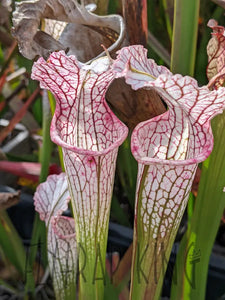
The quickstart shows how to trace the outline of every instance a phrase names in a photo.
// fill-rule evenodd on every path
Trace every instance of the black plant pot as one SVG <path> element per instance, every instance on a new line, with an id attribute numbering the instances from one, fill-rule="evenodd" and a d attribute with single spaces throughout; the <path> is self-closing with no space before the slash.
<path id="1" fill-rule="evenodd" d="M 205 300 L 221 300 L 225 298 L 221 298 L 225 293 L 225 248 L 217 244 L 215 244 L 211 255 L 209 264 L 207 284 L 206 291 L 206 296 Z M 169 299 L 172 280 L 173 272 L 174 267 L 177 253 L 179 248 L 179 243 L 175 243 L 172 250 L 167 269 L 164 281 L 162 295 L 165 299 Z M 195 300 L 194 298 L 190 300 Z"/>
<path id="2" fill-rule="evenodd" d="M 225 248 L 215 243 L 211 256 L 209 266 L 207 286 L 206 293 L 206 300 L 220 300 L 225 299 Z M 109 226 L 108 247 L 107 248 L 108 252 L 112 252 L 116 251 L 120 253 L 121 257 L 124 254 L 131 243 L 133 238 L 133 229 L 128 228 L 114 223 L 110 223 Z M 172 280 L 173 271 L 175 263 L 176 256 L 179 246 L 179 242 L 176 242 L 173 247 L 169 261 L 164 281 L 162 293 L 162 297 L 165 299 L 169 299 Z M 196 299 L 190 299 L 193 300 L 198 300 Z"/>

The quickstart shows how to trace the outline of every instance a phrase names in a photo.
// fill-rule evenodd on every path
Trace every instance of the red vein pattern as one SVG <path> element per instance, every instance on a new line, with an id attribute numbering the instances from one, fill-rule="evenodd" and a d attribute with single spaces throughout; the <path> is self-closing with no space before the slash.
<path id="1" fill-rule="evenodd" d="M 45 221 L 47 229 L 47 239 L 48 261 L 51 276 L 53 280 L 53 283 L 56 299 L 65 299 L 71 295 L 71 299 L 75 297 L 76 282 L 77 262 L 78 255 L 77 252 L 77 247 L 75 231 L 74 219 L 60 216 L 68 207 L 69 197 L 68 185 L 65 172 L 59 175 L 52 175 L 48 176 L 47 181 L 39 185 L 34 195 L 34 202 L 36 211 L 39 213 L 41 220 Z"/>
<path id="2" fill-rule="evenodd" d="M 134 89 L 144 88 L 149 89 L 155 89 L 168 105 L 168 112 L 137 125 L 132 134 L 131 147 L 132 152 L 139 165 L 136 193 L 135 228 L 134 238 L 135 244 L 134 252 L 137 256 L 137 247 L 145 248 L 149 244 L 155 245 L 156 256 L 162 252 L 162 242 L 167 255 L 169 255 L 176 233 L 186 206 L 192 183 L 198 163 L 206 159 L 212 151 L 213 145 L 213 137 L 209 120 L 225 108 L 225 88 L 221 88 L 216 91 L 210 91 L 206 86 L 199 88 L 195 79 L 187 76 L 174 75 L 163 68 L 158 67 L 153 61 L 146 58 L 146 50 L 141 46 L 130 46 L 119 51 L 118 57 L 113 66 L 116 77 L 124 76 L 126 81 Z M 144 263 L 143 270 L 150 285 L 146 289 L 138 283 L 135 261 L 134 261 L 131 290 L 132 299 L 153 299 L 156 286 L 152 257 L 153 253 L 150 247 L 146 252 L 149 261 Z M 160 262 L 157 262 L 159 272 L 156 277 L 160 276 Z"/>
<path id="3" fill-rule="evenodd" d="M 39 214 L 41 220 L 45 222 L 47 227 L 48 227 L 50 220 L 52 216 L 58 216 L 62 214 L 68 207 L 68 203 L 70 200 L 68 185 L 65 172 L 58 175 L 52 175 L 48 176 L 47 181 L 42 183 L 38 186 L 34 195 L 34 201 L 35 209 Z"/>
<path id="4" fill-rule="evenodd" d="M 94 260 L 96 249 L 96 245 L 100 245 L 102 254 L 106 246 L 109 215 L 115 168 L 118 147 L 126 138 L 128 131 L 127 127 L 113 114 L 106 103 L 105 98 L 106 90 L 114 77 L 113 73 L 109 66 L 109 61 L 106 57 L 98 59 L 90 65 L 83 65 L 78 62 L 74 56 L 66 56 L 64 52 L 57 52 L 52 54 L 47 62 L 41 57 L 33 67 L 32 78 L 40 81 L 41 87 L 51 90 L 56 97 L 57 103 L 55 112 L 51 126 L 51 139 L 57 144 L 63 147 L 64 160 L 75 217 L 75 223 L 78 242 L 92 254 Z"/>
<path id="5" fill-rule="evenodd" d="M 122 48 L 122 50 L 117 52 L 118 56 L 113 65 L 113 68 L 116 78 L 122 77 L 126 77 L 126 83 L 131 85 L 134 90 L 141 88 L 146 82 L 153 80 L 161 74 L 172 74 L 166 67 L 157 65 L 153 59 L 147 59 L 147 49 L 140 45 L 134 45 L 136 46 Z"/>
<path id="6" fill-rule="evenodd" d="M 78 255 L 76 238 L 75 229 L 74 219 L 68 217 L 58 216 L 51 218 L 51 225 L 48 232 L 48 260 L 50 272 L 51 276 L 52 276 L 56 299 L 60 300 L 63 299 L 76 299 L 76 279 L 77 267 Z"/>
<path id="7" fill-rule="evenodd" d="M 224 37 L 225 28 L 222 26 L 218 26 L 218 22 L 212 19 L 208 21 L 208 27 L 209 27 L 213 30 L 212 37 L 209 42 L 207 46 L 208 62 L 207 71 L 207 75 L 209 82 L 209 86 L 217 89 L 221 86 L 223 86 L 225 79 L 225 61 L 224 57 L 225 49 L 225 35 Z"/>

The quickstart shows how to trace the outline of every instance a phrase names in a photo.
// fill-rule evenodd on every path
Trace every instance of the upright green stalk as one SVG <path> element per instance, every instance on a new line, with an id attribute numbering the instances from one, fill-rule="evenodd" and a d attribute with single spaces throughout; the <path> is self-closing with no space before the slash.
<path id="1" fill-rule="evenodd" d="M 48 175 L 49 170 L 49 166 L 52 150 L 52 143 L 50 137 L 50 132 L 51 114 L 50 109 L 46 95 L 43 98 L 43 145 L 41 151 L 40 158 L 41 166 L 40 182 L 44 182 Z M 47 264 L 46 238 L 46 234 L 45 225 L 39 218 L 38 214 L 36 213 L 34 222 L 29 254 L 29 262 L 32 267 L 36 257 L 39 242 L 40 243 L 42 252 L 42 258 L 45 265 Z M 28 276 L 26 284 L 26 291 L 33 293 L 30 282 Z"/>
<path id="2" fill-rule="evenodd" d="M 3 211 L 0 211 L 0 243 L 2 250 L 3 248 L 4 253 L 9 260 L 16 268 L 23 277 L 23 279 L 25 278 L 26 255 L 23 245 L 19 236 L 14 227 L 5 210 L 1 210 Z"/>
<path id="3" fill-rule="evenodd" d="M 41 149 L 40 160 L 42 166 L 41 171 L 40 178 L 40 182 L 44 182 L 46 179 L 48 175 L 49 171 L 49 166 L 51 157 L 52 149 L 52 144 L 50 136 L 50 127 L 52 116 L 51 112 L 48 98 L 47 91 L 44 91 L 43 98 L 43 121 L 42 125 L 43 129 L 43 145 Z"/>
<path id="4" fill-rule="evenodd" d="M 130 137 L 125 140 L 125 141 L 121 146 L 119 150 L 117 164 L 117 171 L 120 182 L 128 198 L 129 203 L 132 209 L 134 209 L 135 191 L 136 180 L 137 172 L 137 164 L 132 155 L 129 147 L 130 141 Z"/>
<path id="5" fill-rule="evenodd" d="M 106 15 L 108 10 L 108 8 L 109 0 L 95 0 L 97 1 L 92 1 L 96 3 L 97 7 L 97 8 L 95 12 L 96 13 L 100 15 Z"/>
<path id="6" fill-rule="evenodd" d="M 162 1 L 163 4 L 165 15 L 166 24 L 168 35 L 171 41 L 172 37 L 172 28 L 170 20 L 169 9 L 170 4 L 172 4 L 172 1 L 170 0 L 171 1 L 165 0 Z"/>
<path id="7" fill-rule="evenodd" d="M 180 73 L 183 75 L 189 75 L 193 76 L 194 72 L 196 52 L 197 37 L 200 0 L 175 0 L 174 15 L 174 21 L 172 45 L 171 69 L 173 73 Z"/>
<path id="8" fill-rule="evenodd" d="M 52 117 L 54 115 L 56 104 L 55 99 L 53 95 L 50 91 L 47 91 L 48 95 L 49 103 Z M 58 147 L 58 151 L 60 163 L 61 168 L 63 172 L 65 171 L 63 159 L 63 156 L 62 149 L 59 145 Z"/>

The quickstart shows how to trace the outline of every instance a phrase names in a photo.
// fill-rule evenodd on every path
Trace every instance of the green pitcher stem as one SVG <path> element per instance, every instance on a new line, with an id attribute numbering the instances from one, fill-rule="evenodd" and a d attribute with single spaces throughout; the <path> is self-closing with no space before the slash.
<path id="1" fill-rule="evenodd" d="M 169 258 L 173 243 L 169 243 L 169 241 L 165 241 L 149 240 L 148 243 L 142 241 L 142 243 L 135 240 L 135 246 L 133 260 L 134 262 L 132 270 L 132 279 L 133 283 L 131 287 L 131 295 L 130 299 L 138 299 L 149 300 L 153 299 L 157 300 L 160 297 L 163 280 L 166 270 Z"/>
<path id="2" fill-rule="evenodd" d="M 147 234 L 143 234 L 142 227 L 140 223 L 134 233 L 133 252 L 131 279 L 132 284 L 131 285 L 130 299 L 134 300 L 138 299 L 143 300 L 155 300 L 159 299 L 163 282 L 164 274 L 165 274 L 171 251 L 176 233 L 172 230 L 168 235 L 168 238 L 160 238 L 160 236 L 153 239 L 151 229 Z"/>
<path id="3" fill-rule="evenodd" d="M 135 218 L 134 227 L 134 245 L 131 278 L 130 300 L 158 300 L 160 296 L 163 280 L 166 270 L 172 248 L 179 225 L 186 206 L 191 186 L 197 165 L 176 166 L 176 177 L 175 175 L 173 166 L 166 166 L 155 164 L 146 165 L 139 163 L 136 198 Z M 174 186 L 176 188 L 184 175 L 187 180 L 186 187 L 181 194 L 175 193 Z M 149 192 L 151 185 L 157 177 L 159 184 L 152 186 L 152 190 Z M 166 187 L 168 191 L 166 198 L 160 198 Z M 172 182 L 164 178 L 169 178 L 169 174 L 174 174 Z M 176 210 L 170 208 L 177 203 Z M 188 178 L 186 172 L 190 172 Z M 164 183 L 167 182 L 167 187 Z"/>
<path id="4" fill-rule="evenodd" d="M 106 248 L 106 241 L 99 241 L 94 237 L 89 237 L 91 238 L 86 237 L 86 240 L 81 238 L 82 241 L 79 245 L 79 275 L 80 295 L 79 299 L 84 300 L 94 299 L 98 300 L 102 300 L 104 297 L 104 290 L 106 283 L 105 270 Z M 108 226 L 105 230 L 108 231 Z M 106 236 L 104 233 L 101 234 Z"/>
<path id="5" fill-rule="evenodd" d="M 198 22 L 199 14 L 200 0 L 175 0 L 174 11 L 174 22 L 173 29 L 171 61 L 171 71 L 174 73 L 180 73 L 183 75 L 188 75 L 193 76 L 194 72 L 196 52 L 197 37 L 198 31 Z"/>

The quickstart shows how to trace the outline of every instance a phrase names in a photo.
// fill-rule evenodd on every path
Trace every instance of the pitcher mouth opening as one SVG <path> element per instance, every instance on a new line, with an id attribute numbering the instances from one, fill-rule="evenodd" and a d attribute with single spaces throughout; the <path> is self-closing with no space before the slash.
<path id="1" fill-rule="evenodd" d="M 59 131 L 56 124 L 57 118 L 58 118 L 56 114 L 57 110 L 57 107 L 51 123 L 51 128 L 50 132 L 52 141 L 62 147 L 68 150 L 78 154 L 83 155 L 100 156 L 105 155 L 112 151 L 123 143 L 126 138 L 128 134 L 128 129 L 118 118 L 116 121 L 119 125 L 117 129 L 116 128 L 117 134 L 117 138 L 113 140 L 109 146 L 101 150 L 91 150 L 79 147 L 75 146 L 77 145 L 72 145 L 64 141 L 61 137 L 59 133 Z M 115 118 L 117 118 L 116 115 Z"/>
<path id="2" fill-rule="evenodd" d="M 133 155 L 138 162 L 142 164 L 149 165 L 156 164 L 160 165 L 177 166 L 185 166 L 195 164 L 197 164 L 203 161 L 209 156 L 212 151 L 213 147 L 213 135 L 211 131 L 211 130 L 208 132 L 206 141 L 205 142 L 204 146 L 201 147 L 201 152 L 196 155 L 193 156 L 193 158 L 183 159 L 168 159 L 147 156 L 142 150 L 140 146 L 140 141 L 138 137 L 137 136 L 137 132 L 138 128 L 143 123 L 140 123 L 136 128 L 133 133 L 131 139 L 131 150 Z M 150 122 L 150 119 L 149 121 L 146 122 Z"/>

